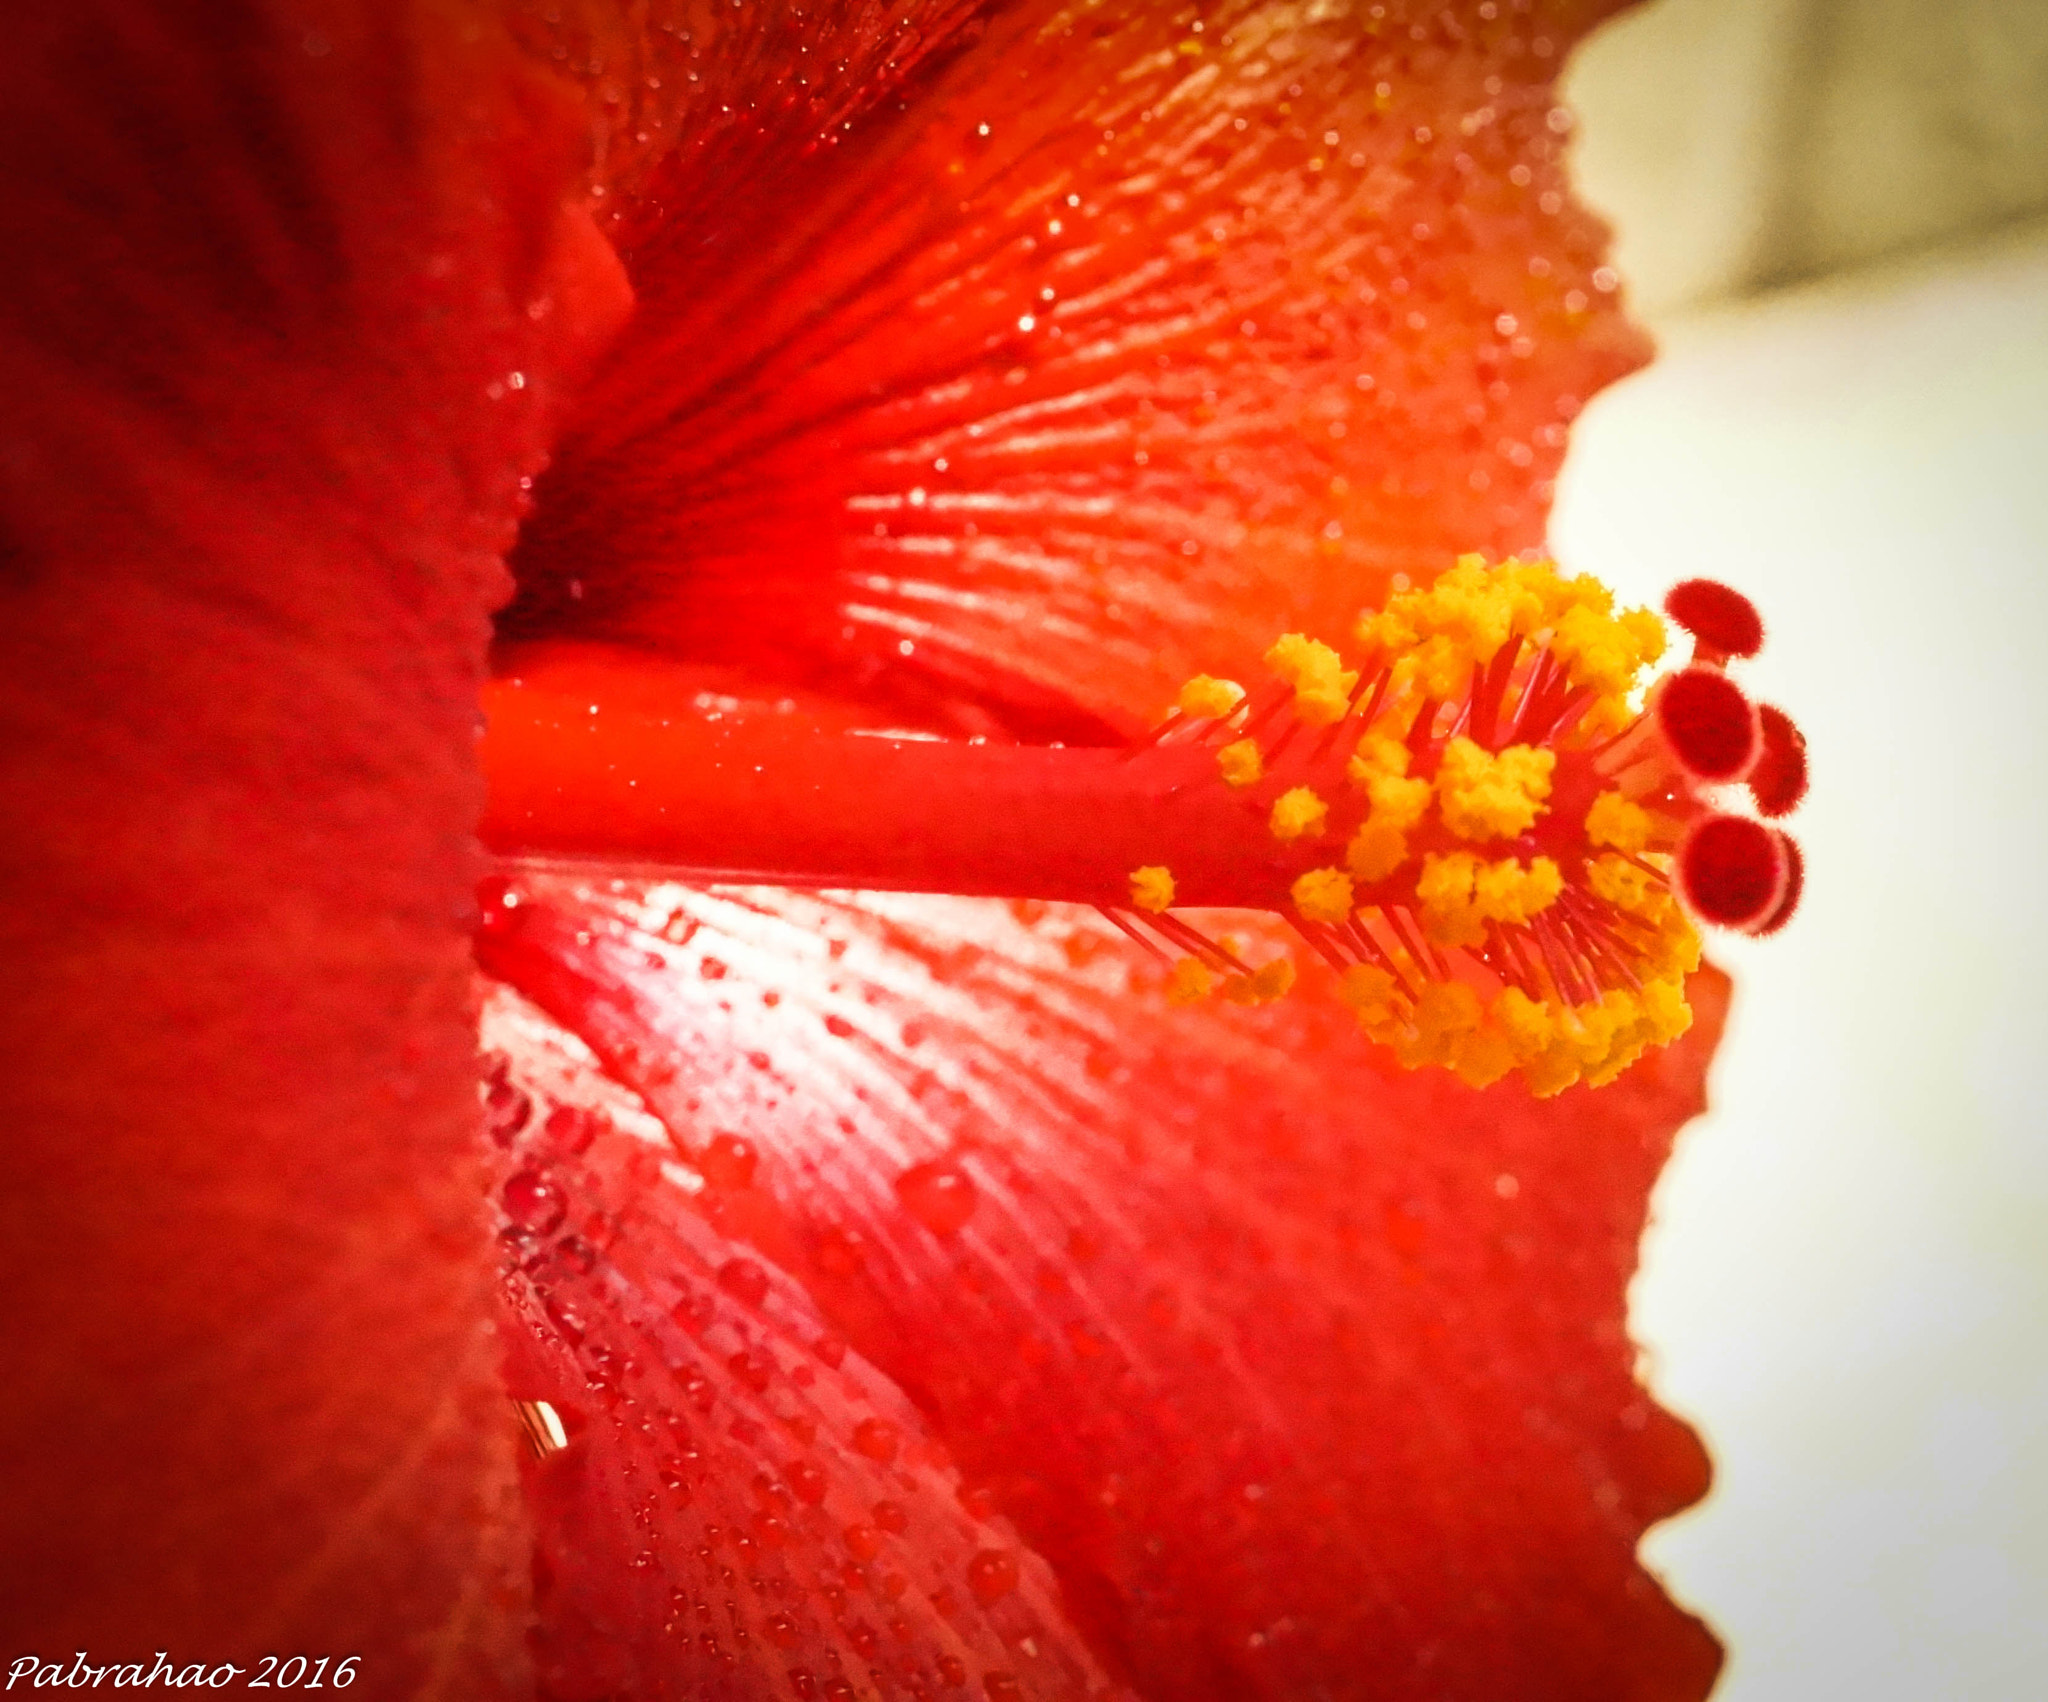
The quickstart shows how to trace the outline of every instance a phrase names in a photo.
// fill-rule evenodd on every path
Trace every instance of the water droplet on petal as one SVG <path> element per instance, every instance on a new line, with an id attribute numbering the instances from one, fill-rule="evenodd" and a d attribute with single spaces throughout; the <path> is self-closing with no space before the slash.
<path id="1" fill-rule="evenodd" d="M 498 1082 L 490 1086 L 485 1096 L 485 1126 L 492 1140 L 500 1147 L 509 1147 L 513 1139 L 526 1125 L 532 1113 L 533 1101 L 525 1091 L 508 1082 Z"/>
<path id="2" fill-rule="evenodd" d="M 970 1178 L 952 1161 L 937 1160 L 911 1168 L 896 1179 L 894 1186 L 906 1210 L 935 1235 L 956 1234 L 972 1217 L 978 1205 L 978 1192 Z"/>
<path id="3" fill-rule="evenodd" d="M 549 1233 L 561 1222 L 566 1213 L 566 1202 L 560 1187 L 543 1173 L 524 1169 L 508 1179 L 501 1190 L 501 1202 L 507 1217 L 517 1226 L 541 1234 Z"/>
<path id="4" fill-rule="evenodd" d="M 713 1140 L 705 1150 L 698 1167 L 708 1182 L 715 1186 L 736 1190 L 745 1189 L 752 1184 L 758 1163 L 758 1153 L 751 1143 L 736 1135 L 722 1134 Z"/>
<path id="5" fill-rule="evenodd" d="M 895 1425 L 882 1419 L 868 1419 L 859 1424 L 852 1433 L 851 1444 L 855 1452 L 885 1465 L 891 1463 L 896 1457 L 900 1443 L 900 1429 Z"/>
<path id="6" fill-rule="evenodd" d="M 976 1554 L 967 1565 L 967 1582 L 977 1600 L 987 1606 L 1015 1590 L 1019 1582 L 1019 1569 L 1015 1558 L 1010 1552 L 999 1550 L 985 1550 Z"/>
<path id="7" fill-rule="evenodd" d="M 718 1282 L 722 1289 L 748 1306 L 759 1306 L 768 1294 L 769 1279 L 763 1267 L 754 1261 L 736 1257 L 722 1265 L 718 1273 Z"/>
<path id="8" fill-rule="evenodd" d="M 542 1127 L 544 1137 L 565 1157 L 578 1157 L 589 1148 L 599 1131 L 602 1122 L 598 1115 L 579 1107 L 561 1105 L 550 1112 Z"/>

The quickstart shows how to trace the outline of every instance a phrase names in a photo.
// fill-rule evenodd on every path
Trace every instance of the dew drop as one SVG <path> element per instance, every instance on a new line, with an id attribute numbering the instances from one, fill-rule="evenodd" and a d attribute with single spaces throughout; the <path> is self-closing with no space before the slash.
<path id="1" fill-rule="evenodd" d="M 966 1571 L 968 1584 L 976 1599 L 984 1606 L 988 1606 L 1016 1589 L 1019 1582 L 1019 1569 L 1015 1558 L 1010 1552 L 999 1550 L 985 1550 L 976 1554 L 969 1562 Z"/>
<path id="2" fill-rule="evenodd" d="M 547 1140 L 565 1157 L 578 1157 L 590 1147 L 599 1131 L 600 1119 L 596 1114 L 578 1107 L 563 1105 L 552 1110 L 543 1124 L 542 1131 Z"/>
<path id="3" fill-rule="evenodd" d="M 669 1317 L 693 1337 L 701 1336 L 715 1319 L 715 1308 L 707 1296 L 687 1291 L 671 1309 Z"/>
<path id="4" fill-rule="evenodd" d="M 581 1343 L 586 1333 L 586 1327 L 582 1317 L 558 1296 L 549 1296 L 543 1303 L 545 1313 L 559 1335 L 572 1347 Z"/>
<path id="5" fill-rule="evenodd" d="M 507 1180 L 501 1191 L 501 1202 L 506 1215 L 513 1224 L 538 1234 L 547 1234 L 559 1225 L 566 1213 L 566 1203 L 560 1188 L 542 1172 L 523 1169 Z"/>
<path id="6" fill-rule="evenodd" d="M 526 1125 L 532 1114 L 533 1101 L 525 1091 L 507 1082 L 499 1082 L 490 1086 L 485 1096 L 485 1121 L 487 1133 L 499 1147 L 509 1147 L 513 1139 Z"/>
<path id="7" fill-rule="evenodd" d="M 852 1433 L 851 1444 L 855 1452 L 884 1465 L 893 1462 L 899 1449 L 901 1434 L 899 1428 L 886 1420 L 871 1418 L 860 1423 Z"/>
<path id="8" fill-rule="evenodd" d="M 700 1171 L 712 1185 L 735 1190 L 748 1188 L 752 1184 L 758 1163 L 758 1153 L 751 1143 L 736 1135 L 722 1134 L 714 1139 L 705 1150 L 699 1164 Z"/>
<path id="9" fill-rule="evenodd" d="M 766 1355 L 750 1350 L 742 1350 L 729 1357 L 728 1366 L 737 1380 L 758 1393 L 764 1393 L 770 1385 L 777 1367 Z"/>
<path id="10" fill-rule="evenodd" d="M 759 1264 L 749 1259 L 735 1258 L 722 1265 L 718 1273 L 718 1281 L 721 1288 L 747 1305 L 758 1307 L 766 1297 L 769 1287 L 769 1280 L 766 1272 Z"/>
<path id="11" fill-rule="evenodd" d="M 937 1160 L 908 1169 L 893 1184 L 906 1210 L 936 1236 L 955 1235 L 973 1216 L 978 1204 L 978 1192 L 970 1178 L 953 1161 Z"/>
<path id="12" fill-rule="evenodd" d="M 502 936 L 510 933 L 516 921 L 515 913 L 521 902 L 521 896 L 515 887 L 502 876 L 486 876 L 475 889 L 478 908 L 478 931 L 486 936 Z"/>
<path id="13" fill-rule="evenodd" d="M 882 1540 L 881 1533 L 872 1526 L 864 1523 L 856 1523 L 845 1527 L 843 1538 L 848 1551 L 856 1561 L 864 1563 L 873 1559 L 880 1551 Z"/>

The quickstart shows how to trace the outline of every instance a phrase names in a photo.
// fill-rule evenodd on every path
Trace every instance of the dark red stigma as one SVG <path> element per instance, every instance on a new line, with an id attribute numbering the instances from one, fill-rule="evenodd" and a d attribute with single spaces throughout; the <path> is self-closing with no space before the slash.
<path id="1" fill-rule="evenodd" d="M 1694 637 L 1701 652 L 1715 652 L 1719 657 L 1750 658 L 1760 651 L 1764 636 L 1763 621 L 1751 600 L 1718 581 L 1692 578 L 1675 585 L 1665 597 L 1665 611 L 1674 622 Z"/>
<path id="2" fill-rule="evenodd" d="M 1655 707 L 1659 727 L 1675 755 L 1698 779 L 1715 783 L 1739 780 L 1758 759 L 1761 742 L 1758 712 L 1738 686 L 1717 669 L 1694 666 L 1669 677 L 1658 692 Z"/>
<path id="3" fill-rule="evenodd" d="M 1748 773 L 1748 784 L 1759 812 L 1767 817 L 1781 817 L 1794 809 L 1805 797 L 1808 778 L 1805 738 L 1790 717 L 1772 705 L 1760 705 L 1757 710 L 1763 747 L 1754 768 Z"/>
<path id="4" fill-rule="evenodd" d="M 1797 858 L 1786 835 L 1746 817 L 1715 814 L 1694 826 L 1679 851 L 1679 870 L 1686 902 L 1701 919 L 1718 926 L 1753 931 L 1779 926 L 1790 914 L 1797 895 L 1792 889 L 1791 871 Z"/>
<path id="5" fill-rule="evenodd" d="M 1796 910 L 1803 892 L 1803 857 L 1795 840 L 1779 830 L 1777 835 L 1785 862 L 1784 884 L 1782 894 L 1769 916 L 1750 930 L 1756 936 L 1772 935 L 1783 927 Z"/>

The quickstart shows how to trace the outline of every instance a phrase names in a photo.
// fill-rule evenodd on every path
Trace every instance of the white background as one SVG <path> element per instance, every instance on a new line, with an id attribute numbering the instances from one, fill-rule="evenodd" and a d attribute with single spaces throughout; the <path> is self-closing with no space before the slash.
<path id="1" fill-rule="evenodd" d="M 1651 1533 L 1644 1556 L 1731 1646 L 1718 1702 L 2016 1702 L 2048 1695 L 2048 800 L 2048 228 L 1995 242 L 1660 322 L 1661 361 L 1597 401 L 1577 429 L 1552 529 L 1559 557 L 1647 602 L 1686 575 L 1722 576 L 1757 598 L 1771 633 L 1746 681 L 1794 714 L 1810 737 L 1815 792 L 1794 823 L 1808 857 L 1807 903 L 1783 936 L 1717 951 L 1739 979 L 1733 1024 L 1711 1081 L 1714 1111 L 1689 1129 L 1659 1193 L 1633 1313 L 1660 1395 L 1705 1432 L 1718 1482 L 1705 1506 Z"/>

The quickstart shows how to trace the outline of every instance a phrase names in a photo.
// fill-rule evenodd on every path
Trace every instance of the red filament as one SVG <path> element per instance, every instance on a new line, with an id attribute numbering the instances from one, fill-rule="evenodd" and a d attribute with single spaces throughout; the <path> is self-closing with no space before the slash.
<path id="1" fill-rule="evenodd" d="M 1684 897 L 1694 912 L 1707 922 L 1724 927 L 1750 929 L 1783 920 L 1776 915 L 1788 886 L 1788 840 L 1780 833 L 1744 816 L 1714 815 L 1693 827 L 1679 854 Z"/>
<path id="2" fill-rule="evenodd" d="M 1760 743 L 1758 714 L 1742 691 L 1718 669 L 1694 666 L 1669 677 L 1659 693 L 1656 706 L 1659 727 L 1675 755 L 1698 778 L 1712 783 L 1739 780 L 1757 759 Z"/>
<path id="3" fill-rule="evenodd" d="M 1772 705 L 1759 705 L 1758 712 L 1762 750 L 1747 782 L 1760 814 L 1774 819 L 1790 813 L 1802 800 L 1807 790 L 1808 778 L 1805 738 L 1788 715 Z"/>
<path id="4" fill-rule="evenodd" d="M 1722 657 L 1749 658 L 1759 653 L 1765 632 L 1757 610 L 1747 597 L 1718 581 L 1692 578 L 1672 587 L 1663 604 L 1670 619 L 1694 637 L 1702 652 L 1715 652 Z"/>

